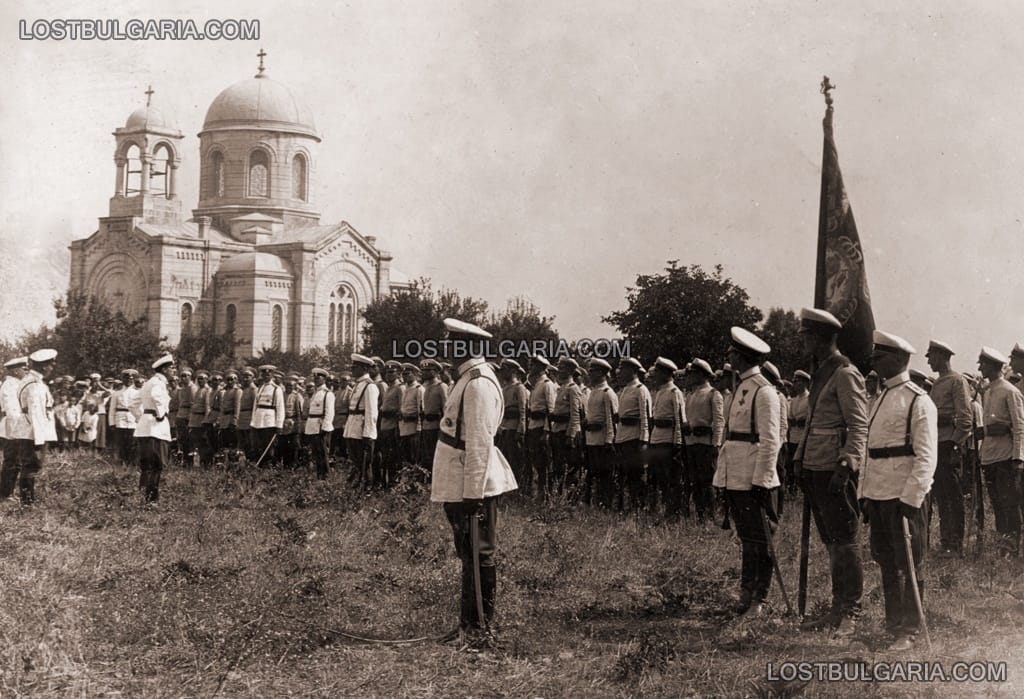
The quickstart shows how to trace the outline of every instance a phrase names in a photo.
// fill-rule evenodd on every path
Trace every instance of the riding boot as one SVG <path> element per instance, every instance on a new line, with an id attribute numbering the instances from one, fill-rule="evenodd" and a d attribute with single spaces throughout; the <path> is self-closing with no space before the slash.
<path id="1" fill-rule="evenodd" d="M 480 567 L 482 602 L 484 617 L 484 626 L 491 629 L 494 619 L 496 595 L 496 566 Z"/>
<path id="2" fill-rule="evenodd" d="M 20 493 L 21 503 L 24 505 L 31 505 L 35 502 L 34 485 L 36 480 L 32 477 L 27 477 L 23 475 L 20 480 Z"/>
<path id="3" fill-rule="evenodd" d="M 5 499 L 9 497 L 13 494 L 18 477 L 18 470 L 15 468 L 7 468 L 5 463 L 5 467 L 0 474 L 0 499 Z"/>
<path id="4" fill-rule="evenodd" d="M 464 561 L 462 568 L 461 593 L 460 596 L 460 627 L 463 629 L 475 628 L 479 626 L 479 618 L 476 606 L 475 597 L 475 590 L 472 563 Z"/>

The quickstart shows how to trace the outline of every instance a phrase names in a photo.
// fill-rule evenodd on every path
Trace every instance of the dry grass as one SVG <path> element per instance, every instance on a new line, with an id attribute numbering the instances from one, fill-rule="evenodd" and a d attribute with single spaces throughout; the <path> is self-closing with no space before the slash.
<path id="1" fill-rule="evenodd" d="M 0 696 L 143 697 L 213 696 L 418 697 L 450 696 L 573 697 L 638 696 L 945 696 L 1022 694 L 1024 587 L 1021 561 L 929 561 L 927 604 L 935 649 L 912 653 L 914 659 L 1007 661 L 1011 674 L 1004 685 L 851 683 L 769 686 L 764 678 L 766 662 L 839 659 L 893 660 L 878 629 L 881 619 L 877 567 L 866 564 L 866 614 L 855 651 L 820 634 L 801 634 L 794 620 L 783 616 L 776 586 L 771 598 L 781 610 L 738 631 L 723 611 L 737 588 L 739 549 L 724 531 L 684 523 L 671 525 L 555 504 L 543 507 L 513 495 L 499 510 L 499 597 L 501 649 L 475 654 L 433 642 L 404 646 L 370 645 L 343 634 L 400 638 L 438 634 L 454 625 L 457 565 L 443 513 L 416 484 L 365 499 L 350 494 L 338 472 L 324 485 L 303 473 L 260 472 L 249 474 L 173 470 L 165 475 L 160 510 L 143 509 L 135 492 L 136 474 L 89 457 L 52 463 L 40 481 L 41 504 L 27 511 L 11 503 L 0 504 Z M 799 513 L 789 511 L 778 544 L 786 581 L 795 599 Z M 812 543 L 812 604 L 828 590 L 821 547 Z"/>

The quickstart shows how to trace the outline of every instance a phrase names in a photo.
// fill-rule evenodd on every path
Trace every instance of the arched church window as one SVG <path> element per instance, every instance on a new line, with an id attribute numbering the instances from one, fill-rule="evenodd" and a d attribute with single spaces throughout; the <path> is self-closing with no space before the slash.
<path id="1" fill-rule="evenodd" d="M 332 344 L 336 342 L 336 305 L 332 302 L 329 306 L 328 331 L 327 336 L 327 344 Z"/>
<path id="2" fill-rule="evenodd" d="M 237 310 L 235 304 L 228 304 L 225 310 L 225 333 L 235 333 Z"/>
<path id="3" fill-rule="evenodd" d="M 124 190 L 122 194 L 127 197 L 141 193 L 142 164 L 140 148 L 136 145 L 132 144 L 125 152 L 126 160 L 126 174 L 124 182 Z"/>
<path id="4" fill-rule="evenodd" d="M 210 197 L 223 197 L 225 180 L 224 161 L 223 154 L 219 151 L 214 151 L 210 159 L 210 175 L 207 186 L 206 195 Z"/>
<path id="5" fill-rule="evenodd" d="M 282 347 L 282 309 L 280 305 L 274 305 L 272 312 L 271 345 L 273 350 L 280 351 Z"/>
<path id="6" fill-rule="evenodd" d="M 184 303 L 181 308 L 181 336 L 184 337 L 192 334 L 192 321 L 193 311 L 192 306 L 188 303 Z"/>
<path id="7" fill-rule="evenodd" d="M 337 306 L 337 323 L 336 330 L 329 337 L 333 337 L 335 342 L 343 344 L 348 343 L 355 344 L 357 332 L 357 303 L 353 292 L 347 285 L 340 285 L 331 293 L 332 305 L 332 316 L 335 302 Z"/>
<path id="8" fill-rule="evenodd" d="M 154 151 L 149 173 L 150 181 L 149 189 L 151 193 L 158 196 L 169 197 L 170 193 L 169 185 L 170 181 L 169 172 L 169 164 L 172 159 L 172 157 L 169 147 L 162 142 Z"/>
<path id="9" fill-rule="evenodd" d="M 292 198 L 304 201 L 307 201 L 307 165 L 305 157 L 301 154 L 296 154 L 293 160 L 292 169 Z"/>
<path id="10" fill-rule="evenodd" d="M 261 150 L 254 150 L 250 156 L 248 190 L 248 196 L 253 197 L 269 197 L 269 160 L 265 151 Z"/>

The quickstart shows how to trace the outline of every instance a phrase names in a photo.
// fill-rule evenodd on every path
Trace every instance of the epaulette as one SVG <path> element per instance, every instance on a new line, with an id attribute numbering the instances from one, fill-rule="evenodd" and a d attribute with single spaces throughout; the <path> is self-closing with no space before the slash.
<path id="1" fill-rule="evenodd" d="M 469 375 L 471 379 L 479 378 L 482 374 L 480 369 L 479 368 L 475 368 L 473 369 L 472 369 Z"/>
<path id="2" fill-rule="evenodd" d="M 927 391 L 912 381 L 907 381 L 905 386 L 913 392 L 917 393 L 919 395 L 927 395 Z"/>

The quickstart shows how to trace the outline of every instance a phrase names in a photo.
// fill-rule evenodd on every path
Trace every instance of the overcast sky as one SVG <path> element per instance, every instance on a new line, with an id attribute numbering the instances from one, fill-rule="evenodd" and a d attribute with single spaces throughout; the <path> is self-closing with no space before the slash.
<path id="1" fill-rule="evenodd" d="M 266 49 L 269 76 L 288 85 L 311 106 L 321 136 L 313 194 L 325 223 L 345 220 L 395 254 L 394 267 L 503 307 L 507 298 L 524 293 L 570 338 L 607 335 L 599 316 L 624 307 L 625 291 L 639 273 L 657 273 L 670 258 L 709 267 L 720 262 L 759 307 L 799 308 L 812 300 L 824 103 L 816 88 L 825 73 L 836 83 L 836 139 L 849 197 L 859 226 L 878 326 L 904 335 L 923 352 L 929 336 L 944 339 L 960 351 L 959 368 L 971 368 L 982 343 L 1007 351 L 1024 336 L 1022 286 L 1021 109 L 1024 99 L 1024 7 L 1008 3 L 764 2 L 355 2 L 312 6 L 275 2 L 141 4 L 108 0 L 102 3 L 5 2 L 0 30 L 4 93 L 0 103 L 0 259 L 8 260 L 0 284 L 1 336 L 50 318 L 48 294 L 32 285 L 35 265 L 66 265 L 66 243 L 94 232 L 114 187 L 113 132 L 146 99 L 142 91 L 152 82 L 155 105 L 173 115 L 185 136 L 180 188 L 186 212 L 196 204 L 199 132 L 208 105 L 223 88 L 255 74 L 257 50 Z M 258 18 L 260 41 L 19 41 L 17 20 L 61 17 L 136 18 Z"/>

